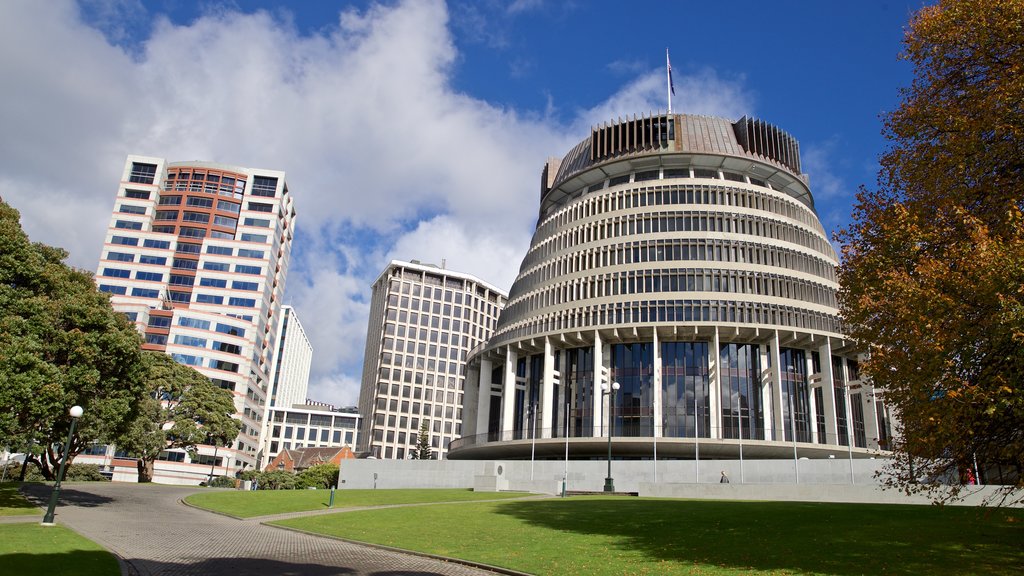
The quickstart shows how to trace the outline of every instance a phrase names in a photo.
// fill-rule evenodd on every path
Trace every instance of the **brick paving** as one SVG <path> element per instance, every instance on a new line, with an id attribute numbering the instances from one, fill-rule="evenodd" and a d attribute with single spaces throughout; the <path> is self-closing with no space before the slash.
<path id="1" fill-rule="evenodd" d="M 469 566 L 270 527 L 251 521 L 242 521 L 192 508 L 180 503 L 180 499 L 196 491 L 194 487 L 108 483 L 73 483 L 63 486 L 55 522 L 71 528 L 119 556 L 125 576 L 254 576 L 258 575 L 303 576 L 434 576 L 486 576 L 494 573 Z M 50 486 L 26 484 L 23 490 L 29 497 L 45 506 Z"/>

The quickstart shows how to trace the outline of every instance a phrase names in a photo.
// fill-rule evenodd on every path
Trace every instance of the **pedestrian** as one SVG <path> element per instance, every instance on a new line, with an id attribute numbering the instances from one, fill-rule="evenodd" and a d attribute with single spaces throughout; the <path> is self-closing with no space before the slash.
<path id="1" fill-rule="evenodd" d="M 720 483 L 722 484 L 726 484 L 730 483 L 730 480 L 725 471 L 723 470 L 721 473 Z"/>

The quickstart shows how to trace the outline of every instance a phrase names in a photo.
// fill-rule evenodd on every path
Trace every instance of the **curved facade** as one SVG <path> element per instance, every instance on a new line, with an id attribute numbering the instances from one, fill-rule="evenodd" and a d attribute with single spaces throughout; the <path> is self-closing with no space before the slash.
<path id="1" fill-rule="evenodd" d="M 817 216 L 806 176 L 801 173 L 798 142 L 786 133 L 762 121 L 673 114 L 636 118 L 597 127 L 562 159 L 550 159 L 543 170 L 538 224 L 492 338 L 471 352 L 466 407 L 469 413 L 464 437 L 452 443 L 449 458 L 564 457 L 585 458 L 604 454 L 610 432 L 618 456 L 683 458 L 713 456 L 784 457 L 868 454 L 885 447 L 889 433 L 886 407 L 857 372 L 857 349 L 844 335 L 837 307 L 836 254 Z M 615 381 L 620 387 L 606 395 L 600 387 Z"/>

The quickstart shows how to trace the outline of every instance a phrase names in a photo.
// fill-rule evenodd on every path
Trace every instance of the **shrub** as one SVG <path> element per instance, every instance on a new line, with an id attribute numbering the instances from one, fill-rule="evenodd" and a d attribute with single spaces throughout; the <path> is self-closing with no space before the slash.
<path id="1" fill-rule="evenodd" d="M 272 490 L 294 489 L 296 486 L 297 478 L 292 472 L 281 470 L 262 472 L 257 478 L 259 489 Z"/>
<path id="2" fill-rule="evenodd" d="M 207 486 L 217 488 L 233 488 L 237 487 L 237 483 L 235 479 L 227 476 L 218 476 L 213 478 L 213 480 L 207 483 Z"/>
<path id="3" fill-rule="evenodd" d="M 331 463 L 327 463 L 313 466 L 303 471 L 297 477 L 297 488 L 330 488 L 336 485 L 338 479 L 339 469 L 337 465 Z"/>
<path id="4" fill-rule="evenodd" d="M 99 470 L 99 466 L 94 464 L 78 464 L 72 463 L 67 469 L 65 475 L 65 480 L 70 481 L 109 481 L 109 479 L 101 474 Z"/>

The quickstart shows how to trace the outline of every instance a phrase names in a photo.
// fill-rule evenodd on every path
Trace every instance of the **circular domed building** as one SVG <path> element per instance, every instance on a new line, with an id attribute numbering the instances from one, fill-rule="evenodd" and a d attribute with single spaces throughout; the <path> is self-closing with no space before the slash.
<path id="1" fill-rule="evenodd" d="M 871 386 L 858 376 L 857 345 L 845 337 L 837 306 L 836 254 L 819 220 L 806 176 L 801 171 L 798 141 L 773 125 L 745 117 L 735 122 L 717 117 L 671 114 L 621 120 L 597 127 L 562 159 L 549 159 L 542 173 L 539 216 L 533 238 L 491 339 L 472 351 L 468 360 L 463 437 L 450 444 L 450 459 L 531 458 L 596 458 L 610 448 L 617 458 L 780 458 L 872 455 L 885 448 L 890 435 L 888 410 Z"/>

